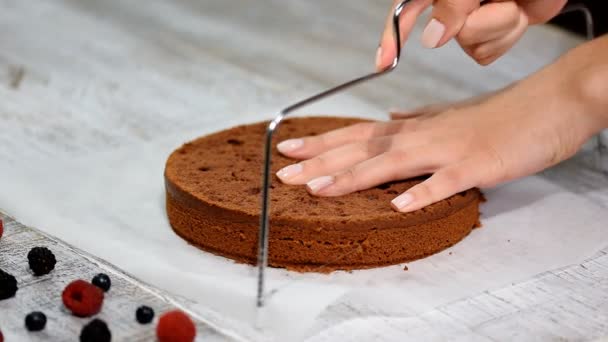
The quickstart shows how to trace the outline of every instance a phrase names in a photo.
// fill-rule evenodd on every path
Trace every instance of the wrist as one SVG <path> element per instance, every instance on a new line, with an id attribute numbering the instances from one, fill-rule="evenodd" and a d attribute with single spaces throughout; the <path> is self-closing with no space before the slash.
<path id="1" fill-rule="evenodd" d="M 595 134 L 603 129 L 608 128 L 608 35 L 586 43 L 572 50 L 561 58 L 557 65 L 557 71 L 565 76 L 560 82 L 567 90 L 568 94 L 566 94 L 576 105 L 576 111 L 580 117 L 589 123 L 588 130 L 590 135 Z"/>
<path id="2" fill-rule="evenodd" d="M 576 78 L 575 85 L 578 90 L 577 94 L 580 98 L 580 100 L 584 107 L 585 114 L 589 116 L 597 127 L 596 132 L 608 127 L 608 59 L 605 64 L 599 64 L 591 65 L 581 70 L 579 74 Z"/>

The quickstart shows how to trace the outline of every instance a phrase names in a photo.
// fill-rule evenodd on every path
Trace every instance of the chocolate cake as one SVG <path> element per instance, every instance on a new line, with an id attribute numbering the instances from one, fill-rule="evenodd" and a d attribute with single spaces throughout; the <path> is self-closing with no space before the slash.
<path id="1" fill-rule="evenodd" d="M 275 149 L 273 153 L 273 171 L 269 244 L 269 265 L 304 271 L 323 271 L 377 267 L 418 259 L 438 252 L 460 241 L 478 224 L 481 195 L 477 189 L 466 191 L 417 211 L 409 213 L 400 213 L 391 209 L 389 201 L 423 179 L 419 178 L 383 184 L 374 188 L 339 197 L 316 197 L 309 194 L 303 186 L 284 185 L 273 173 L 294 161 L 279 154 Z M 165 168 L 166 208 L 171 226 L 177 234 L 203 250 L 242 262 L 255 263 L 257 256 L 263 140 L 266 123 L 257 123 L 233 128 L 202 137 L 183 145 L 170 155 Z M 317 134 L 362 121 L 363 120 L 329 117 L 310 117 L 285 120 L 275 136 L 275 143 L 286 139 Z"/>

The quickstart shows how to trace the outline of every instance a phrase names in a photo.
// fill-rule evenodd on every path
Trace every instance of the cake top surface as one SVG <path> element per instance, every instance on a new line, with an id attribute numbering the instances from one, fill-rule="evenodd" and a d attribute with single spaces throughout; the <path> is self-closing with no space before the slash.
<path id="1" fill-rule="evenodd" d="M 251 216 L 259 216 L 260 212 L 264 135 L 267 122 L 239 126 L 202 137 L 185 144 L 171 154 L 166 164 L 165 175 L 167 186 L 187 194 L 191 199 L 216 207 Z M 411 219 L 415 221 L 432 219 L 445 216 L 476 199 L 479 195 L 478 191 L 472 190 L 461 193 L 412 213 L 398 213 L 391 209 L 390 202 L 393 198 L 421 181 L 421 178 L 393 182 L 340 197 L 319 197 L 310 195 L 303 186 L 282 184 L 275 174 L 281 168 L 298 161 L 280 155 L 276 149 L 276 143 L 286 139 L 314 135 L 363 121 L 359 119 L 328 117 L 308 117 L 284 120 L 275 135 L 272 159 L 271 219 L 312 220 L 316 219 L 357 221 Z"/>

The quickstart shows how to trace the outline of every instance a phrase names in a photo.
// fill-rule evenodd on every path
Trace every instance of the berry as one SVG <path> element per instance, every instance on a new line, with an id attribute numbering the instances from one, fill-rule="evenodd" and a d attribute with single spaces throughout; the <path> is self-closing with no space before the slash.
<path id="1" fill-rule="evenodd" d="M 31 331 L 39 331 L 44 329 L 47 321 L 47 319 L 44 313 L 36 311 L 34 311 L 27 315 L 25 319 L 25 324 L 28 330 Z"/>
<path id="2" fill-rule="evenodd" d="M 83 280 L 76 280 L 67 285 L 62 294 L 62 299 L 63 303 L 75 316 L 86 317 L 96 314 L 101 310 L 104 297 L 103 291 L 97 287 Z"/>
<path id="3" fill-rule="evenodd" d="M 94 319 L 82 328 L 80 336 L 80 342 L 107 342 L 111 341 L 111 333 L 106 323 L 99 319 Z"/>
<path id="4" fill-rule="evenodd" d="M 153 320 L 154 316 L 154 310 L 151 308 L 147 306 L 144 305 L 137 308 L 136 313 L 136 319 L 139 323 L 143 324 L 147 324 L 151 322 Z"/>
<path id="5" fill-rule="evenodd" d="M 3 222 L 1 218 L 0 220 L 0 238 L 2 237 L 3 233 Z M 1 338 L 0 340 L 0 342 L 2 342 Z M 1 334 L 0 336 L 1 337 Z"/>
<path id="6" fill-rule="evenodd" d="M 106 292 L 110 289 L 111 285 L 111 281 L 110 279 L 106 274 L 100 273 L 95 276 L 92 280 L 92 284 L 98 287 L 104 291 L 105 292 Z"/>
<path id="7" fill-rule="evenodd" d="M 17 281 L 15 277 L 8 273 L 7 273 L 0 269 L 0 300 L 7 299 L 13 297 L 16 293 L 18 289 L 17 285 Z"/>
<path id="8" fill-rule="evenodd" d="M 159 342 L 193 342 L 196 334 L 196 327 L 188 315 L 178 310 L 173 311 L 167 312 L 161 316 L 158 322 L 156 332 Z"/>
<path id="9" fill-rule="evenodd" d="M 0 330 L 0 342 L 4 342 L 4 338 L 2 333 Z"/>
<path id="10" fill-rule="evenodd" d="M 27 256 L 29 264 L 30 269 L 33 271 L 34 275 L 39 276 L 47 274 L 53 270 L 56 263 L 56 259 L 54 255 L 48 248 L 44 247 L 33 247 L 29 252 Z"/>

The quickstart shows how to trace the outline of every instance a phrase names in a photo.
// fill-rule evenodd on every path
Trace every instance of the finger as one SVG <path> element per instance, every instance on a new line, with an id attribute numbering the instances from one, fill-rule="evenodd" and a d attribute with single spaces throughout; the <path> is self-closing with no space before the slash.
<path id="1" fill-rule="evenodd" d="M 323 153 L 315 157 L 296 164 L 290 165 L 278 171 L 277 175 L 284 183 L 291 184 L 304 184 L 319 176 L 336 174 L 366 160 L 372 159 L 380 154 L 398 149 L 400 150 L 412 148 L 430 143 L 433 136 L 426 132 L 415 132 L 405 135 L 393 135 L 374 138 L 366 141 L 361 141 L 339 147 Z"/>
<path id="2" fill-rule="evenodd" d="M 565 5 L 569 1 L 565 0 L 519 0 L 518 2 L 523 9 L 526 13 L 529 19 L 531 25 L 543 23 L 556 16 Z"/>
<path id="3" fill-rule="evenodd" d="M 421 39 L 422 45 L 427 48 L 435 48 L 443 45 L 452 38 L 456 36 L 463 26 L 469 14 L 479 7 L 479 0 L 436 0 L 433 6 L 432 17 L 423 31 Z"/>
<path id="4" fill-rule="evenodd" d="M 441 113 L 466 107 L 481 103 L 487 99 L 491 95 L 493 95 L 497 92 L 491 92 L 489 93 L 483 94 L 455 102 L 448 102 L 435 104 L 422 107 L 409 112 L 395 109 L 390 113 L 391 120 L 416 119 L 420 123 L 424 120 L 429 119 Z"/>
<path id="5" fill-rule="evenodd" d="M 281 181 L 287 184 L 304 184 L 312 179 L 322 175 L 332 174 L 350 167 L 360 162 L 374 157 L 390 148 L 394 135 L 387 137 L 381 137 L 366 141 L 361 141 L 341 146 L 323 153 L 315 157 L 296 164 L 289 165 L 278 171 L 277 175 Z"/>
<path id="6" fill-rule="evenodd" d="M 482 65 L 488 65 L 503 55 L 515 45 L 523 35 L 527 29 L 528 23 L 526 15 L 522 12 L 520 12 L 517 26 L 512 29 L 512 31 L 497 39 L 487 42 L 481 44 L 465 50 L 465 52 L 471 56 L 478 63 Z"/>
<path id="7" fill-rule="evenodd" d="M 444 162 L 445 155 L 434 146 L 424 145 L 408 149 L 396 151 L 395 150 L 383 153 L 371 159 L 364 161 L 341 173 L 331 176 L 325 176 L 314 179 L 307 183 L 307 190 L 314 195 L 323 196 L 338 196 L 365 189 L 391 181 L 413 177 L 418 175 L 431 173 Z"/>
<path id="8" fill-rule="evenodd" d="M 512 31 L 518 24 L 520 19 L 521 9 L 515 1 L 507 1 L 503 2 L 495 2 L 489 3 L 480 7 L 471 13 L 466 20 L 462 28 L 455 38 L 461 46 L 470 46 L 490 41 L 501 37 Z"/>
<path id="9" fill-rule="evenodd" d="M 395 7 L 403 0 L 394 0 L 393 5 L 390 10 L 385 23 L 385 27 L 381 38 L 380 45 L 377 51 L 376 58 L 376 69 L 381 70 L 392 64 L 393 61 L 396 56 L 396 50 L 393 23 L 393 18 Z M 432 4 L 432 0 L 413 0 L 406 5 L 401 14 L 399 19 L 399 23 L 401 43 L 403 46 L 415 24 L 417 17 L 428 7 Z"/>
<path id="10" fill-rule="evenodd" d="M 472 161 L 465 161 L 440 169 L 429 178 L 423 182 L 416 185 L 404 193 L 398 196 L 391 201 L 391 206 L 396 210 L 402 212 L 409 212 L 414 211 L 449 197 L 455 194 L 472 188 L 478 185 L 481 178 L 479 165 Z"/>
<path id="11" fill-rule="evenodd" d="M 490 94 L 483 94 L 481 95 L 454 102 L 447 102 L 429 105 L 410 111 L 402 111 L 395 109 L 389 113 L 392 120 L 413 119 L 421 120 L 430 118 L 440 113 L 461 108 L 479 103 L 488 98 Z"/>
<path id="12" fill-rule="evenodd" d="M 421 107 L 408 111 L 407 110 L 393 109 L 389 111 L 390 116 L 391 120 L 414 119 L 423 116 L 435 114 L 446 110 L 452 107 L 453 103 L 441 103 L 439 104 L 433 104 Z"/>
<path id="13" fill-rule="evenodd" d="M 481 104 L 489 98 L 513 87 L 514 83 L 510 85 L 500 89 L 482 94 L 477 96 L 454 102 L 449 102 L 426 106 L 410 111 L 406 111 L 397 109 L 393 109 L 390 113 L 391 120 L 400 120 L 412 118 L 415 118 L 419 121 L 430 118 L 440 113 L 450 110 L 455 110 L 474 105 Z"/>
<path id="14" fill-rule="evenodd" d="M 308 159 L 335 148 L 343 145 L 366 140 L 376 137 L 386 136 L 405 131 L 415 128 L 416 122 L 390 122 L 372 122 L 360 123 L 321 134 L 317 136 L 313 136 L 286 140 L 281 142 L 277 145 L 277 149 L 283 154 L 293 158 L 302 159 Z"/>

